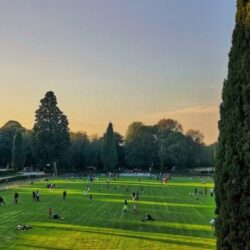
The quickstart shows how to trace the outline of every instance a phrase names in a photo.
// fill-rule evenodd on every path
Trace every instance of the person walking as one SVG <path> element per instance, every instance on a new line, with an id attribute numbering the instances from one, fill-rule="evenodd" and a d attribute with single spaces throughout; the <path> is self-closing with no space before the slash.
<path id="1" fill-rule="evenodd" d="M 33 201 L 36 201 L 36 194 L 33 190 L 32 195 Z"/>
<path id="2" fill-rule="evenodd" d="M 19 194 L 16 192 L 15 191 L 14 198 L 14 203 L 17 204 L 18 204 L 18 202 Z"/>
<path id="3" fill-rule="evenodd" d="M 40 201 L 40 194 L 38 190 L 36 192 L 36 201 Z"/>
<path id="4" fill-rule="evenodd" d="M 64 189 L 63 196 L 63 200 L 66 200 L 67 193 Z"/>
<path id="5" fill-rule="evenodd" d="M 51 206 L 48 210 L 49 215 L 50 219 L 52 216 L 52 210 Z"/>

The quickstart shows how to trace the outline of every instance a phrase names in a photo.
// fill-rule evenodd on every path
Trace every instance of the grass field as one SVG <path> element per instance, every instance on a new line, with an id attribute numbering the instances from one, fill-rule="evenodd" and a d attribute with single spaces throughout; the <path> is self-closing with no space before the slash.
<path id="1" fill-rule="evenodd" d="M 69 249 L 124 249 L 128 250 L 143 249 L 215 249 L 215 240 L 214 233 L 209 224 L 214 215 L 214 199 L 208 195 L 199 195 L 198 200 L 188 193 L 193 193 L 195 188 L 204 191 L 205 185 L 208 189 L 213 186 L 212 180 L 206 179 L 206 184 L 202 184 L 200 179 L 179 178 L 175 177 L 167 184 L 160 184 L 159 181 L 143 179 L 139 182 L 136 178 L 123 178 L 118 181 L 111 181 L 108 189 L 106 185 L 106 179 L 101 179 L 90 184 L 90 192 L 93 196 L 93 200 L 89 202 L 88 197 L 83 197 L 83 191 L 87 184 L 87 180 L 50 180 L 49 183 L 55 183 L 58 187 L 52 192 L 46 187 L 47 183 L 42 181 L 18 187 L 13 190 L 1 191 L 0 195 L 6 200 L 7 207 L 0 207 L 0 249 Z M 137 202 L 137 212 L 132 211 L 133 203 L 131 199 L 131 192 L 139 190 L 141 199 Z M 49 207 L 66 219 L 56 220 L 49 218 L 48 213 Z M 20 231 L 15 230 L 17 224 L 28 224 L 32 226 L 32 230 Z M 41 196 L 41 202 L 32 202 L 32 191 L 35 191 L 39 189 Z M 144 222 L 142 220 L 147 211 L 157 220 Z M 124 199 L 128 199 L 129 212 L 123 214 L 122 210 Z M 19 204 L 13 204 L 13 195 L 16 190 L 19 194 Z M 68 192 L 66 202 L 62 198 L 62 193 L 64 189 Z M 140 193 L 142 185 L 145 193 Z M 129 192 L 125 191 L 128 186 Z"/>

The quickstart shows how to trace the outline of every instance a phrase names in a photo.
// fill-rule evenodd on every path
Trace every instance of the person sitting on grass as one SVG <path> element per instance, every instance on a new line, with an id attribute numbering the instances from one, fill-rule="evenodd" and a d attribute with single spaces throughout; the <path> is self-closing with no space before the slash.
<path id="1" fill-rule="evenodd" d="M 146 213 L 144 219 L 142 220 L 143 222 L 146 221 L 153 221 L 156 219 L 152 218 L 152 216 L 150 214 Z"/>
<path id="2" fill-rule="evenodd" d="M 32 229 L 32 227 L 28 225 L 17 225 L 16 230 L 27 230 Z"/>
<path id="3" fill-rule="evenodd" d="M 65 218 L 57 214 L 54 214 L 52 218 L 54 219 L 58 219 L 63 220 Z"/>
<path id="4" fill-rule="evenodd" d="M 3 197 L 0 196 L 0 205 L 2 206 L 6 206 L 6 204 L 3 198 Z"/>

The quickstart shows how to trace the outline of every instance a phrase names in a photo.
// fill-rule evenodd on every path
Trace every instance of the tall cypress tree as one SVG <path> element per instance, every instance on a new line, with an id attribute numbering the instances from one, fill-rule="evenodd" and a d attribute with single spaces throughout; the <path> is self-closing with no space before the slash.
<path id="1" fill-rule="evenodd" d="M 67 118 L 59 108 L 57 105 L 57 101 L 56 97 L 52 91 L 46 93 L 45 98 L 41 99 L 39 109 L 35 113 L 35 122 L 33 130 L 36 147 L 37 155 L 40 165 L 44 166 L 49 163 L 51 165 L 59 160 L 61 156 L 65 153 L 69 145 L 70 141 L 68 122 Z"/>
<path id="2" fill-rule="evenodd" d="M 215 185 L 216 199 L 216 212 L 218 215 L 216 223 L 217 249 L 250 249 L 250 154 L 250 0 L 238 0 L 237 4 L 236 25 L 233 33 L 232 46 L 229 56 L 228 72 L 228 76 L 224 83 L 222 97 L 222 103 L 220 108 L 221 118 L 219 125 L 220 132 L 217 152 Z"/>
<path id="3" fill-rule="evenodd" d="M 117 146 L 116 138 L 113 130 L 113 126 L 112 123 L 109 123 L 106 133 L 104 135 L 103 139 L 101 155 L 101 159 L 104 169 L 108 171 L 112 171 L 118 163 Z"/>
<path id="4" fill-rule="evenodd" d="M 22 170 L 24 166 L 26 155 L 25 157 L 25 152 L 23 142 L 23 137 L 21 132 L 19 130 L 15 136 L 13 140 L 12 157 L 12 164 L 14 169 L 17 170 Z"/>

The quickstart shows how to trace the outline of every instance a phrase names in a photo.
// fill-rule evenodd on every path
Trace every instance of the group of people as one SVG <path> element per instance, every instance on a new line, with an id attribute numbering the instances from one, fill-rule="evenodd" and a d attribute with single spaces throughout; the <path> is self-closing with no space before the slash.
<path id="1" fill-rule="evenodd" d="M 201 190 L 200 190 L 197 188 L 194 189 L 194 193 L 190 192 L 189 195 L 195 195 L 195 196 L 198 201 L 198 195 L 204 195 L 202 194 L 207 195 L 208 195 L 208 188 L 206 187 L 204 187 L 204 192 Z M 209 191 L 211 197 L 215 196 L 214 195 L 214 190 L 212 187 Z"/>
<path id="2" fill-rule="evenodd" d="M 33 191 L 32 194 L 33 201 L 35 201 L 39 202 L 40 200 L 40 194 L 38 190 L 36 191 L 37 192 Z"/>
<path id="3" fill-rule="evenodd" d="M 134 201 L 139 200 L 139 192 L 138 191 L 136 192 L 132 192 L 132 200 Z"/>
<path id="4" fill-rule="evenodd" d="M 34 191 L 33 190 L 32 195 L 33 201 L 40 201 L 40 194 L 38 190 L 36 192 Z M 19 194 L 20 193 L 16 192 L 14 194 L 14 204 L 18 204 L 19 200 Z M 0 197 L 0 205 L 2 206 L 6 206 L 6 204 L 3 198 L 4 197 Z"/>
<path id="5" fill-rule="evenodd" d="M 56 213 L 53 213 L 53 209 L 51 207 L 48 209 L 49 217 L 49 218 L 58 219 L 64 220 L 63 219 L 65 218 Z"/>
<path id="6" fill-rule="evenodd" d="M 47 184 L 47 188 L 49 188 L 52 193 L 53 189 L 57 186 L 55 184 L 51 183 L 52 184 Z"/>
<path id="7" fill-rule="evenodd" d="M 18 204 L 19 195 L 18 192 L 15 192 L 14 195 L 14 204 Z M 6 206 L 6 203 L 3 197 L 0 196 L 0 205 L 2 206 Z"/>
<path id="8" fill-rule="evenodd" d="M 155 220 L 150 214 L 146 213 L 144 218 L 142 219 L 143 223 L 145 221 L 153 221 Z M 128 212 L 128 201 L 126 200 L 125 199 L 123 207 L 123 212 L 125 212 L 123 213 Z M 133 211 L 136 212 L 136 204 L 134 201 L 133 207 Z"/>
<path id="9" fill-rule="evenodd" d="M 89 196 L 89 200 L 92 201 L 93 197 L 93 196 L 90 192 L 90 188 L 89 184 L 87 184 L 83 192 L 84 197 L 88 195 Z"/>

